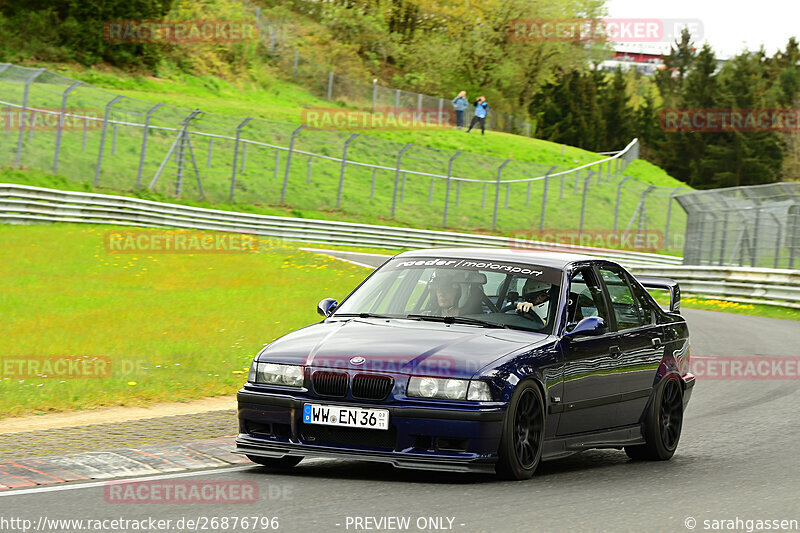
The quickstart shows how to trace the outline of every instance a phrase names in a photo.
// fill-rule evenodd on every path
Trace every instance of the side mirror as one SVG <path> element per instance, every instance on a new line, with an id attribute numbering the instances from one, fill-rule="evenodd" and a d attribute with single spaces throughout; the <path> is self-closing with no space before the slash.
<path id="1" fill-rule="evenodd" d="M 327 317 L 331 316 L 338 306 L 338 302 L 332 298 L 325 298 L 318 303 L 317 310 L 318 314 L 322 316 Z"/>
<path id="2" fill-rule="evenodd" d="M 567 338 L 573 338 L 581 336 L 598 336 L 607 332 L 607 325 L 604 319 L 600 317 L 586 317 L 579 322 L 569 331 L 563 335 Z"/>

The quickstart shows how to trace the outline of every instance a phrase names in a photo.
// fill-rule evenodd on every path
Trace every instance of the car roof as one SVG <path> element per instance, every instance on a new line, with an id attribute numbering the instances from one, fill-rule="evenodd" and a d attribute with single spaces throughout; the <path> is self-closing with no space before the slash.
<path id="1" fill-rule="evenodd" d="M 601 261 L 602 259 L 586 255 L 535 250 L 507 248 L 466 248 L 429 248 L 404 252 L 396 256 L 401 258 L 424 257 L 459 258 L 502 261 L 530 264 L 554 268 L 563 269 L 572 263 L 588 261 Z"/>

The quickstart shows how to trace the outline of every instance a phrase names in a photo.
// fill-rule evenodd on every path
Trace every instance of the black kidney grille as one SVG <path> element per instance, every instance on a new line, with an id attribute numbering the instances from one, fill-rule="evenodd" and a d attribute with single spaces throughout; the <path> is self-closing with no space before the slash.
<path id="1" fill-rule="evenodd" d="M 322 396 L 343 397 L 346 395 L 348 386 L 348 374 L 342 372 L 320 371 L 312 373 L 311 381 L 313 389 L 315 393 Z"/>
<path id="2" fill-rule="evenodd" d="M 354 398 L 375 400 L 382 400 L 388 397 L 393 387 L 393 377 L 382 375 L 362 374 L 358 374 L 353 378 L 352 389 L 352 394 Z"/>

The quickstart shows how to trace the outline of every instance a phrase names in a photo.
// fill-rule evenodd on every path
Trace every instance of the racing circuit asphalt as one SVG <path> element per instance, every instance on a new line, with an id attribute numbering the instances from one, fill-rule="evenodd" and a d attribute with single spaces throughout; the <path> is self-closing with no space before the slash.
<path id="1" fill-rule="evenodd" d="M 353 517 L 411 517 L 410 527 L 403 531 L 447 531 L 447 518 L 444 529 L 417 529 L 419 517 L 451 517 L 453 531 L 689 531 L 694 518 L 695 531 L 707 531 L 705 520 L 751 520 L 800 519 L 800 380 L 699 380 L 686 413 L 680 445 L 671 462 L 631 462 L 622 451 L 591 451 L 541 465 L 533 479 L 522 482 L 500 482 L 489 476 L 451 474 L 398 470 L 386 465 L 326 459 L 306 460 L 289 473 L 272 473 L 259 466 L 228 467 L 188 474 L 193 481 L 257 481 L 260 499 L 254 504 L 161 505 L 108 503 L 104 498 L 103 483 L 73 484 L 9 491 L 0 494 L 0 517 L 40 518 L 157 518 L 278 516 L 281 531 L 303 532 L 376 531 L 352 526 Z M 692 356 L 796 356 L 800 351 L 800 326 L 799 322 L 687 309 L 683 313 L 690 325 Z M 172 480 L 176 474 L 165 474 L 157 479 Z"/>

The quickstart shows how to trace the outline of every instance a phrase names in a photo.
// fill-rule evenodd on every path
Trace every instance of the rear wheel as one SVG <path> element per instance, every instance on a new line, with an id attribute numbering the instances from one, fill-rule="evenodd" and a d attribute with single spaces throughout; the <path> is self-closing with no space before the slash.
<path id="1" fill-rule="evenodd" d="M 648 408 L 647 414 L 645 418 L 645 444 L 625 447 L 625 452 L 630 458 L 640 460 L 668 460 L 673 456 L 679 441 L 682 427 L 683 411 L 682 383 L 676 378 L 668 378 L 663 380 L 657 390 L 653 401 Z"/>
<path id="2" fill-rule="evenodd" d="M 245 455 L 249 460 L 260 465 L 276 469 L 288 469 L 297 465 L 304 457 L 299 456 L 285 456 L 281 458 L 272 458 L 250 455 Z"/>
<path id="3" fill-rule="evenodd" d="M 544 435 L 544 403 L 540 390 L 534 382 L 529 381 L 523 383 L 515 390 L 507 410 L 498 451 L 498 459 L 496 470 L 498 476 L 504 479 L 515 480 L 529 479 L 535 471 L 541 459 L 542 447 Z"/>

